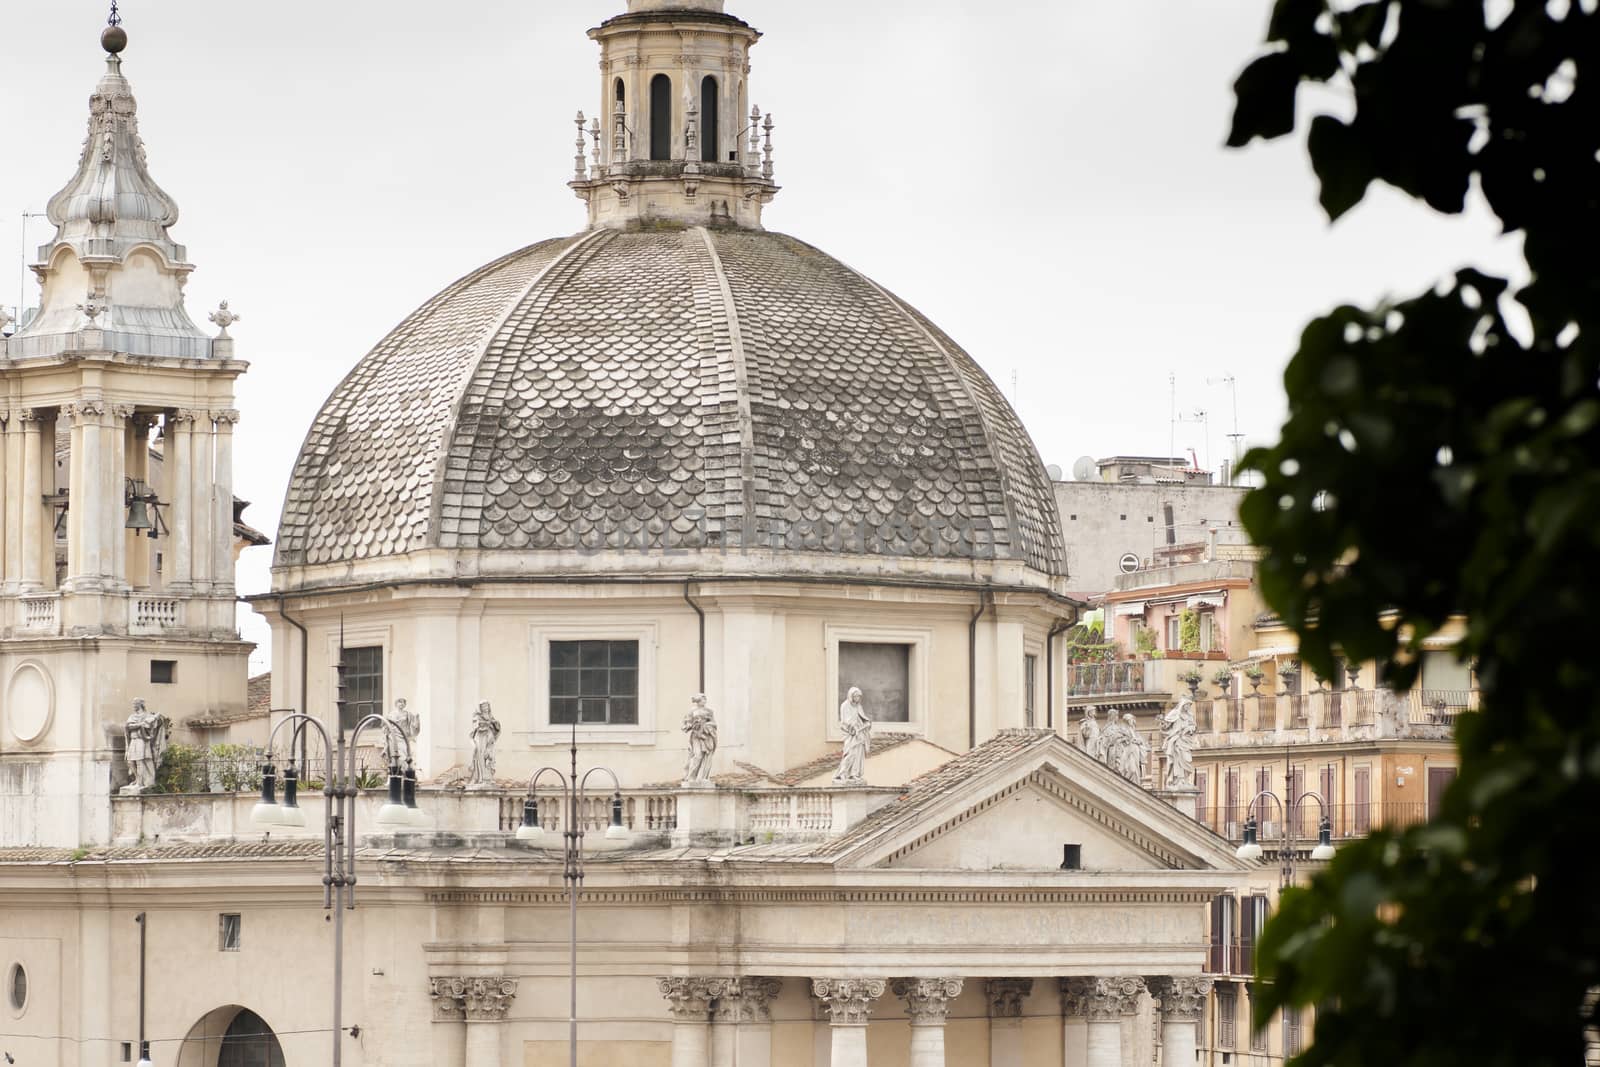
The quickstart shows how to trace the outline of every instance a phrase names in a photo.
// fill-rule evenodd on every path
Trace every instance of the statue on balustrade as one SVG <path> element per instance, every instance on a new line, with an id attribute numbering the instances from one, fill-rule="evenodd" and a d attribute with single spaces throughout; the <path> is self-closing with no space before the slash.
<path id="1" fill-rule="evenodd" d="M 470 733 L 473 749 L 467 789 L 484 789 L 494 787 L 496 767 L 494 747 L 501 733 L 501 726 L 492 714 L 491 704 L 487 701 L 481 701 L 475 711 Z"/>
<path id="2" fill-rule="evenodd" d="M 1192 756 L 1197 728 L 1192 698 L 1180 696 L 1176 705 L 1164 715 L 1163 747 L 1167 762 L 1165 785 L 1168 789 L 1188 788 L 1195 784 L 1195 776 Z"/>
<path id="3" fill-rule="evenodd" d="M 143 699 L 134 699 L 132 712 L 125 725 L 125 762 L 134 780 L 120 790 L 124 794 L 137 794 L 154 791 L 159 766 L 168 746 L 168 719 L 148 710 Z"/>
<path id="4" fill-rule="evenodd" d="M 718 730 L 713 710 L 708 707 L 706 695 L 702 693 L 691 696 L 691 708 L 684 718 L 681 729 L 688 735 L 688 753 L 683 780 L 685 784 L 708 783 L 711 779 L 711 762 L 718 743 Z"/>
<path id="5" fill-rule="evenodd" d="M 384 741 L 386 763 L 390 766 L 401 766 L 406 762 L 411 747 L 415 743 L 420 733 L 420 717 L 418 713 L 408 710 L 406 698 L 396 698 L 393 712 L 385 718 Z"/>
<path id="6" fill-rule="evenodd" d="M 862 690 L 851 686 L 839 709 L 839 726 L 845 742 L 839 767 L 833 778 L 834 784 L 859 784 L 865 781 L 864 764 L 870 744 L 872 724 L 862 701 Z"/>
<path id="7" fill-rule="evenodd" d="M 1117 769 L 1123 776 L 1136 784 L 1142 784 L 1145 769 L 1149 763 L 1151 748 L 1150 742 L 1139 732 L 1135 715 L 1126 712 L 1123 718 L 1129 740 L 1123 745 L 1121 763 Z"/>
<path id="8" fill-rule="evenodd" d="M 1080 745 L 1084 751 L 1096 760 L 1104 761 L 1104 745 L 1101 728 L 1098 717 L 1099 711 L 1095 705 L 1087 705 L 1083 710 L 1083 716 L 1079 726 Z"/>

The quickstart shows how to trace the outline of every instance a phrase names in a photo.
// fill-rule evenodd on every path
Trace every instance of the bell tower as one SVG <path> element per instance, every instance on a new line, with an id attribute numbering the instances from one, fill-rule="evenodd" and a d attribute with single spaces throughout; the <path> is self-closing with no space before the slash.
<path id="1" fill-rule="evenodd" d="M 628 11 L 588 32 L 601 48 L 601 99 L 598 113 L 587 120 L 580 111 L 572 188 L 588 205 L 590 227 L 626 228 L 663 223 L 761 228 L 761 210 L 779 190 L 773 180 L 772 117 L 749 103 L 749 51 L 762 35 L 743 21 L 724 12 L 724 0 L 629 0 Z"/>
<path id="2" fill-rule="evenodd" d="M 177 204 L 150 176 L 138 131 L 136 102 L 120 63 L 128 37 L 114 16 L 101 37 L 107 69 L 89 98 L 88 134 L 74 177 L 49 201 L 47 216 L 56 229 L 32 266 L 41 286 L 38 312 L 0 345 L 0 412 L 4 514 L 0 527 L 0 806 L 3 843 L 77 844 L 109 840 L 112 793 L 126 778 L 120 754 L 129 707 L 136 697 L 172 722 L 173 740 L 204 741 L 184 733 L 185 720 L 244 711 L 249 645 L 238 638 L 234 590 L 235 514 L 231 483 L 234 382 L 247 366 L 235 357 L 226 327 L 238 318 L 223 306 L 211 319 L 223 328 L 215 338 L 197 328 L 184 308 L 183 287 L 193 266 L 168 231 L 178 218 Z"/>

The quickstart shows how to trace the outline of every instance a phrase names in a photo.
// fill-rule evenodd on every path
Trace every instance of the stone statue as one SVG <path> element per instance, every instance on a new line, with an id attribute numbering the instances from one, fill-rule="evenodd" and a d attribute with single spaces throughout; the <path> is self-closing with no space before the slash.
<path id="1" fill-rule="evenodd" d="M 870 742 L 872 723 L 862 702 L 862 690 L 851 686 L 839 709 L 839 723 L 844 742 L 844 746 L 839 767 L 833 779 L 834 784 L 858 784 L 864 782 L 864 765 Z"/>
<path id="2" fill-rule="evenodd" d="M 691 708 L 684 718 L 681 729 L 688 735 L 689 752 L 683 777 L 684 784 L 709 782 L 711 777 L 711 759 L 716 750 L 718 742 L 717 726 L 712 709 L 707 706 L 707 697 L 704 693 L 691 696 Z"/>
<path id="3" fill-rule="evenodd" d="M 385 718 L 384 745 L 386 762 L 391 766 L 403 765 L 409 756 L 409 743 L 414 743 L 420 732 L 420 717 L 416 712 L 408 711 L 406 698 L 397 698 L 393 712 Z"/>
<path id="4" fill-rule="evenodd" d="M 1131 713 L 1126 713 L 1123 718 L 1126 727 L 1128 740 L 1124 743 L 1120 765 L 1117 769 L 1124 777 L 1137 784 L 1142 784 L 1145 767 L 1148 763 L 1151 749 L 1148 740 L 1138 731 L 1137 721 Z"/>
<path id="5" fill-rule="evenodd" d="M 1165 786 L 1169 789 L 1190 787 L 1194 785 L 1194 769 L 1192 757 L 1197 724 L 1193 711 L 1193 701 L 1186 696 L 1181 696 L 1177 703 L 1164 717 L 1163 747 L 1167 762 Z"/>
<path id="6" fill-rule="evenodd" d="M 494 784 L 496 767 L 495 762 L 494 747 L 501 733 L 501 726 L 492 714 L 491 706 L 488 701 L 482 701 L 478 705 L 473 718 L 470 734 L 473 745 L 473 751 L 468 780 L 468 788 L 491 788 Z"/>
<path id="7" fill-rule="evenodd" d="M 1099 712 L 1097 706 L 1089 705 L 1083 709 L 1083 717 L 1079 726 L 1080 743 L 1083 750 L 1093 758 L 1104 761 L 1104 750 L 1101 728 L 1098 717 Z"/>
<path id="8" fill-rule="evenodd" d="M 120 791 L 125 794 L 140 794 L 154 789 L 157 770 L 168 746 L 167 719 L 147 710 L 144 699 L 135 699 L 125 727 L 125 758 L 128 769 L 134 780 Z"/>

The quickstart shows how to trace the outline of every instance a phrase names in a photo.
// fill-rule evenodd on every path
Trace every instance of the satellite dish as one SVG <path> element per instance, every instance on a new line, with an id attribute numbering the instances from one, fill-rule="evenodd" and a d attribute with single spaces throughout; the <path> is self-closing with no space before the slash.
<path id="1" fill-rule="evenodd" d="M 1096 479 L 1098 471 L 1096 463 L 1093 457 L 1087 455 L 1079 457 L 1074 463 L 1072 470 L 1074 479 L 1078 481 L 1091 481 Z"/>
<path id="2" fill-rule="evenodd" d="M 1119 567 L 1122 573 L 1129 574 L 1137 572 L 1140 567 L 1140 557 L 1134 553 L 1130 552 L 1122 555 L 1119 561 Z"/>
<path id="3" fill-rule="evenodd" d="M 1059 465 L 1051 464 L 1046 467 L 1046 472 L 1051 481 L 1063 481 L 1063 470 Z"/>

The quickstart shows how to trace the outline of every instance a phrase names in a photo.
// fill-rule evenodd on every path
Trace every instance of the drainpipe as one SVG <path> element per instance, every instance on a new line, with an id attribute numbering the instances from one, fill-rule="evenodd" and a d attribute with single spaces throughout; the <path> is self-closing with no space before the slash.
<path id="1" fill-rule="evenodd" d="M 308 631 L 301 623 L 287 614 L 285 597 L 281 592 L 278 596 L 280 616 L 300 632 L 300 700 L 297 710 L 303 714 L 308 714 Z M 307 746 L 308 737 L 304 729 L 298 728 L 294 732 L 299 735 L 300 747 L 300 762 L 302 769 L 306 768 Z"/>
<path id="2" fill-rule="evenodd" d="M 1063 619 L 1050 629 L 1047 635 L 1046 644 L 1047 674 L 1047 728 L 1054 730 L 1053 715 L 1053 673 L 1054 639 L 1070 628 L 1072 624 Z"/>
<path id="3" fill-rule="evenodd" d="M 706 685 L 705 658 L 705 614 L 703 610 L 690 596 L 691 580 L 684 580 L 683 598 L 696 613 L 698 618 L 699 680 L 699 693 L 704 693 Z"/>
<path id="4" fill-rule="evenodd" d="M 980 603 L 969 623 L 969 750 L 976 747 L 976 632 L 978 621 L 991 603 L 992 593 L 985 591 L 980 594 Z"/>

